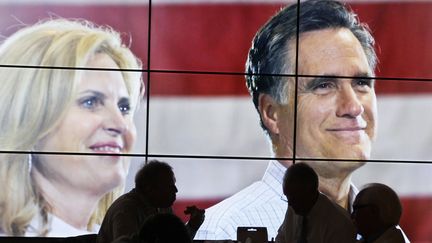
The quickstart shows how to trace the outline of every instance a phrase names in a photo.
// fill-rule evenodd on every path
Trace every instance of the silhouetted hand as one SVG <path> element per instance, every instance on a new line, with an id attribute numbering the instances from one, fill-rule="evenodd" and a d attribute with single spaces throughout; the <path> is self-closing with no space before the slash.
<path id="1" fill-rule="evenodd" d="M 192 229 L 196 229 L 196 230 L 200 227 L 204 220 L 205 216 L 205 210 L 203 209 L 199 209 L 195 205 L 191 206 L 188 206 L 184 212 L 186 215 L 190 215 L 190 218 L 188 224 Z"/>

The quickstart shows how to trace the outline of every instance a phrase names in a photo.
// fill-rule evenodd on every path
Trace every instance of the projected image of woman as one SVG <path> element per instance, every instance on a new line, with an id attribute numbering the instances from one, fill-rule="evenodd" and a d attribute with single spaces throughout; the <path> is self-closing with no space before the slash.
<path id="1" fill-rule="evenodd" d="M 10 68 L 0 67 L 1 82 L 0 89 L 0 149 L 4 151 L 35 151 L 31 154 L 0 154 L 0 185 L 2 186 L 0 196 L 0 235 L 51 236 L 68 236 L 95 232 L 111 202 L 123 192 L 123 184 L 129 168 L 128 158 L 120 155 L 131 152 L 136 138 L 136 130 L 133 121 L 133 114 L 139 102 L 142 86 L 141 73 L 137 72 L 38 68 Z M 98 27 L 88 22 L 56 19 L 43 22 L 20 30 L 5 40 L 0 47 L 0 64 L 5 64 L 55 67 L 78 67 L 112 69 L 141 69 L 141 63 L 121 41 L 119 34 L 107 27 Z M 83 155 L 41 154 L 37 152 L 98 153 L 103 155 Z"/>

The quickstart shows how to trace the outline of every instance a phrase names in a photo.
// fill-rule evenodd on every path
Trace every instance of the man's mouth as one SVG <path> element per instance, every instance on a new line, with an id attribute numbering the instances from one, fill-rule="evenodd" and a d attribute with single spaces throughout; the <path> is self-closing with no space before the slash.
<path id="1" fill-rule="evenodd" d="M 340 128 L 335 128 L 327 129 L 327 131 L 334 135 L 336 137 L 343 140 L 349 144 L 355 144 L 360 142 L 365 134 L 366 127 L 342 127 Z"/>
<path id="2" fill-rule="evenodd" d="M 352 127 L 348 127 L 334 128 L 327 129 L 327 131 L 336 132 L 350 132 L 363 131 L 367 128 L 365 127 L 356 126 Z"/>

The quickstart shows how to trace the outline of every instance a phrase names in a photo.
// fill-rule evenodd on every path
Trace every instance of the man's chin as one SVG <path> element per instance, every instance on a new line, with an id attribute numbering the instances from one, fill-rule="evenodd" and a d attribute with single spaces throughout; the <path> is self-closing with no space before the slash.
<path id="1" fill-rule="evenodd" d="M 367 156 L 363 153 L 349 153 L 347 154 L 341 154 L 330 157 L 328 158 L 332 158 L 336 159 L 333 161 L 328 159 L 328 163 L 331 163 L 335 168 L 341 172 L 352 172 L 366 164 L 366 160 L 370 157 L 368 156 Z"/>
<path id="2" fill-rule="evenodd" d="M 361 161 L 337 161 L 328 160 L 324 161 L 301 161 L 306 163 L 309 165 L 318 173 L 320 177 L 326 178 L 330 178 L 337 177 L 344 175 L 348 175 L 352 173 L 359 168 L 365 164 L 367 162 Z"/>
<path id="3" fill-rule="evenodd" d="M 319 154 L 321 155 L 311 156 L 297 156 L 297 161 L 313 161 L 317 162 L 321 161 L 325 162 L 330 161 L 345 163 L 364 163 L 368 160 L 370 156 L 368 154 L 361 152 L 356 152 L 352 151 L 348 152 L 342 151 L 344 152 L 334 151 L 328 151 L 327 153 Z"/>
<path id="4" fill-rule="evenodd" d="M 364 161 L 341 161 L 341 163 L 338 163 L 337 166 L 341 171 L 352 172 L 356 170 L 366 164 L 366 162 Z"/>
<path id="5" fill-rule="evenodd" d="M 339 161 L 343 161 L 349 163 L 349 162 L 362 163 L 363 161 L 367 161 L 370 157 L 370 147 L 368 146 L 363 146 L 359 145 L 355 146 L 350 146 L 342 145 L 342 144 L 324 153 L 323 154 L 324 159 L 333 159 Z"/>

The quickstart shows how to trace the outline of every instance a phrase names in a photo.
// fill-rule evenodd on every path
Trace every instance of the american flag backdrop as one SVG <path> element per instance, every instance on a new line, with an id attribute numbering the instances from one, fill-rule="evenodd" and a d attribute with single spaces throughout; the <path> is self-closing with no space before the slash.
<path id="1" fill-rule="evenodd" d="M 167 161 L 174 167 L 179 191 L 175 208 L 178 215 L 182 216 L 185 205 L 194 204 L 205 208 L 235 193 L 261 177 L 268 163 L 265 157 L 271 157 L 269 144 L 259 125 L 258 117 L 246 89 L 243 72 L 248 49 L 255 33 L 277 10 L 294 1 L 250 0 L 156 0 L 150 5 L 147 0 L 0 0 L 0 35 L 6 37 L 23 26 L 50 17 L 83 18 L 102 25 L 108 25 L 122 33 L 126 41 L 130 42 L 133 52 L 139 56 L 144 65 L 143 75 L 147 84 L 146 94 L 136 118 L 139 139 L 134 153 L 143 155 L 133 158 L 127 184 L 128 188 L 132 187 L 134 174 L 146 157 Z M 401 226 L 412 242 L 432 242 L 432 22 L 432 1 L 400 0 L 353 0 L 347 2 L 358 15 L 361 21 L 368 24 L 376 40 L 379 62 L 376 76 L 386 78 L 377 82 L 378 112 L 379 116 L 378 137 L 373 147 L 372 158 L 380 162 L 371 162 L 354 173 L 353 180 L 358 187 L 371 182 L 382 182 L 394 188 L 401 198 L 404 209 Z"/>

